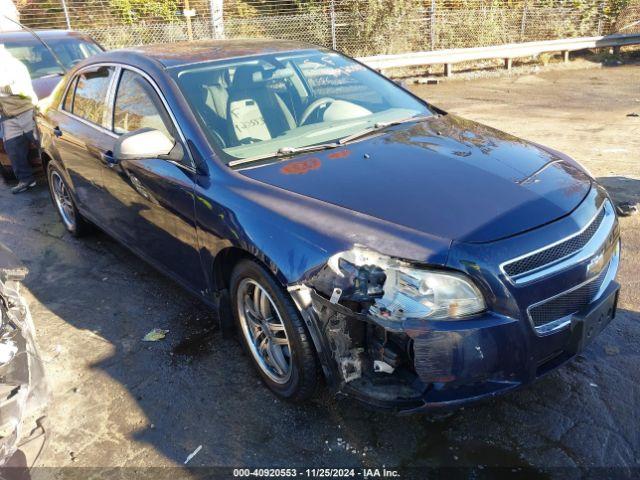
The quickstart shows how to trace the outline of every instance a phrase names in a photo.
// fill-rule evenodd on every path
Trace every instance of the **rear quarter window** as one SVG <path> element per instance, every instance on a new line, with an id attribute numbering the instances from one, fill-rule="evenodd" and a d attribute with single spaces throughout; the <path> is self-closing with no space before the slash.
<path id="1" fill-rule="evenodd" d="M 77 77 L 74 77 L 70 83 L 69 87 L 66 93 L 62 106 L 63 111 L 72 112 L 73 103 L 73 99 L 75 91 L 75 87 L 77 82 Z"/>

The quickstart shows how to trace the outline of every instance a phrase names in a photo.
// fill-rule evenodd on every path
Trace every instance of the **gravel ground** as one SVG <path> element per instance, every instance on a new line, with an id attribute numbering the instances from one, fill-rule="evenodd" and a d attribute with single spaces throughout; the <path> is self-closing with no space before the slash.
<path id="1" fill-rule="evenodd" d="M 279 401 L 265 389 L 235 340 L 222 338 L 206 308 L 103 234 L 76 241 L 64 232 L 43 186 L 25 195 L 13 196 L 0 184 L 0 237 L 30 268 L 25 291 L 35 322 L 52 395 L 48 416 L 49 443 L 36 464 L 45 467 L 179 467 L 200 444 L 202 448 L 188 465 L 199 466 L 314 466 L 395 467 L 474 466 L 473 476 L 482 478 L 487 466 L 502 466 L 525 475 L 544 470 L 544 475 L 568 478 L 584 476 L 587 468 L 607 468 L 610 475 L 632 475 L 631 467 L 640 468 L 640 305 L 639 288 L 640 215 L 621 219 L 624 252 L 619 279 L 623 287 L 617 318 L 583 355 L 527 388 L 440 419 L 427 416 L 399 417 L 371 412 L 348 400 L 337 401 L 325 392 L 308 405 L 296 406 Z M 640 111 L 640 63 L 610 68 L 542 72 L 538 74 L 415 86 L 415 92 L 449 111 L 572 154 L 606 184 L 618 199 L 640 201 L 640 118 L 626 115 Z M 169 329 L 166 340 L 144 344 L 140 339 L 154 327 Z M 589 470 L 597 477 L 605 470 Z"/>

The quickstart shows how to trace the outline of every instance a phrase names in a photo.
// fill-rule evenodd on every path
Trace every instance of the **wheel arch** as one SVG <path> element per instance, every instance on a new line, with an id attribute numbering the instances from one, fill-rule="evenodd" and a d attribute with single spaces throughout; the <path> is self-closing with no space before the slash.
<path id="1" fill-rule="evenodd" d="M 268 272 L 269 272 L 285 291 L 286 295 L 290 297 L 294 304 L 297 304 L 287 289 L 288 285 L 284 277 L 274 264 L 247 250 L 236 246 L 230 246 L 223 249 L 216 255 L 213 265 L 212 278 L 218 305 L 218 316 L 221 328 L 227 332 L 233 330 L 234 325 L 230 299 L 231 298 L 229 289 L 232 272 L 237 264 L 243 260 L 251 260 L 262 266 Z M 319 332 L 309 332 L 313 341 L 316 356 L 321 361 L 318 352 L 321 347 L 318 343 L 318 336 Z M 311 325 L 305 324 L 305 328 L 310 329 Z"/>
<path id="2" fill-rule="evenodd" d="M 49 180 L 48 168 L 51 163 L 55 164 L 67 183 L 71 194 L 73 198 L 77 204 L 77 199 L 75 190 L 75 186 L 69 173 L 66 167 L 62 161 L 56 155 L 52 154 L 44 149 L 40 151 L 40 155 L 43 169 L 47 183 Z"/>
<path id="3" fill-rule="evenodd" d="M 229 291 L 231 276 L 236 265 L 243 260 L 251 260 L 260 265 L 273 275 L 277 282 L 286 288 L 286 284 L 280 275 L 263 260 L 264 255 L 253 253 L 246 249 L 236 246 L 227 246 L 219 251 L 213 259 L 211 267 L 211 283 L 213 296 L 217 305 L 217 314 L 222 332 L 230 332 L 233 328 L 233 323 Z"/>
<path id="4" fill-rule="evenodd" d="M 213 266 L 212 277 L 213 287 L 215 291 L 226 290 L 229 288 L 232 271 L 239 261 L 246 259 L 250 259 L 258 262 L 266 267 L 262 261 L 258 257 L 239 247 L 232 246 L 222 249 L 216 256 L 213 262 Z"/>
<path id="5" fill-rule="evenodd" d="M 53 159 L 53 157 L 45 151 L 43 149 L 40 153 L 41 163 L 42 161 L 42 167 L 45 174 L 46 176 L 47 172 L 47 169 L 49 164 Z"/>

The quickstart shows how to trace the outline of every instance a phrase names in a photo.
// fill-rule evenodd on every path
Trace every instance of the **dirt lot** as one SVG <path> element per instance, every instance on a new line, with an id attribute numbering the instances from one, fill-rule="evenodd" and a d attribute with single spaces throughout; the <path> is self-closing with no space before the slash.
<path id="1" fill-rule="evenodd" d="M 25 283 L 53 396 L 48 414 L 49 443 L 36 465 L 110 467 L 181 466 L 190 452 L 202 445 L 190 466 L 216 466 L 476 466 L 473 476 L 482 478 L 486 466 L 496 465 L 526 473 L 543 468 L 551 476 L 578 477 L 582 472 L 574 467 L 620 467 L 613 474 L 631 474 L 630 467 L 640 468 L 640 233 L 640 215 L 621 219 L 624 249 L 620 280 L 623 286 L 618 318 L 581 357 L 525 389 L 437 420 L 426 416 L 398 417 L 371 412 L 349 401 L 337 401 L 325 394 L 310 404 L 298 407 L 277 400 L 263 387 L 235 340 L 221 338 L 207 309 L 101 233 L 78 242 L 65 233 L 51 205 L 45 187 L 16 197 L 0 184 L 0 237 L 32 270 Z M 626 115 L 640 111 L 640 63 L 625 66 L 468 81 L 451 81 L 440 85 L 416 87 L 416 92 L 447 110 L 572 154 L 607 185 L 618 199 L 640 200 L 640 118 Z M 156 326 L 170 331 L 165 341 L 142 344 L 141 337 Z"/>

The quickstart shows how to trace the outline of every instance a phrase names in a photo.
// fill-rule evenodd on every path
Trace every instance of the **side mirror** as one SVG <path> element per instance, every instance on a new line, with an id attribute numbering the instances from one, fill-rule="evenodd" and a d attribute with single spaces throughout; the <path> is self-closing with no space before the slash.
<path id="1" fill-rule="evenodd" d="M 144 128 L 124 135 L 119 138 L 114 147 L 113 156 L 116 161 L 127 160 L 137 160 L 157 158 L 170 155 L 176 144 L 176 142 L 168 137 L 161 131 L 149 128 Z"/>

